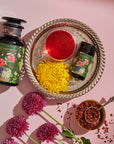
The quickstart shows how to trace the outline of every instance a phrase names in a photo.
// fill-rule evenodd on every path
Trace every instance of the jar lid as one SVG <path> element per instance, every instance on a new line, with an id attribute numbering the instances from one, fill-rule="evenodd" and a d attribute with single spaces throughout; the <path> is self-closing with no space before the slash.
<path id="1" fill-rule="evenodd" d="M 7 26 L 14 27 L 18 28 L 23 29 L 25 28 L 22 26 L 21 27 L 21 22 L 27 23 L 26 22 L 26 21 L 22 19 L 15 18 L 11 17 L 3 17 L 1 18 L 7 20 L 7 22 L 2 25 Z"/>
<path id="2" fill-rule="evenodd" d="M 85 42 L 82 41 L 80 47 L 80 49 L 79 50 L 84 52 L 92 56 L 94 56 L 96 50 L 95 46 L 89 43 Z"/>

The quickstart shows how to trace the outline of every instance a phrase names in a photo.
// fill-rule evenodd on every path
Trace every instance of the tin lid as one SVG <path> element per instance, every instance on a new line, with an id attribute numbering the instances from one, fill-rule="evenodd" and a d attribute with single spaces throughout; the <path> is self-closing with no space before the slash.
<path id="1" fill-rule="evenodd" d="M 83 42 L 82 40 L 80 47 L 80 49 L 79 50 L 88 54 L 92 56 L 94 56 L 96 50 L 95 46 L 86 42 Z"/>
<path id="2" fill-rule="evenodd" d="M 23 29 L 25 28 L 22 26 L 21 27 L 21 22 L 27 23 L 26 22 L 26 21 L 22 19 L 15 18 L 11 17 L 3 17 L 1 18 L 7 20 L 7 22 L 2 25 L 7 26 L 14 27 L 18 28 Z"/>

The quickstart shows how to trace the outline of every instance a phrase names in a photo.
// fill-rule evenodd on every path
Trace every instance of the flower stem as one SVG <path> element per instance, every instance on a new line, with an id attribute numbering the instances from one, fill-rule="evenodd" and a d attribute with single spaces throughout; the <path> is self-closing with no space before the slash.
<path id="1" fill-rule="evenodd" d="M 64 144 L 62 141 L 55 137 L 54 136 L 55 140 L 56 140 L 62 144 Z"/>
<path id="2" fill-rule="evenodd" d="M 40 144 L 38 143 L 31 137 L 26 133 L 25 134 L 26 136 L 36 144 Z"/>
<path id="3" fill-rule="evenodd" d="M 59 122 L 48 113 L 44 110 L 42 111 L 56 122 L 68 132 L 72 135 L 75 140 L 80 144 L 82 144 L 82 142 L 77 138 L 75 136 L 72 132 Z"/>

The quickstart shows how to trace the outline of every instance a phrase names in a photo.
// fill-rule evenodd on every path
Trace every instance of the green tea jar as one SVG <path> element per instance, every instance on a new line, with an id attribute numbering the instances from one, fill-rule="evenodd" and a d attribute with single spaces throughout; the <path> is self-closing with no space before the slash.
<path id="1" fill-rule="evenodd" d="M 87 74 L 89 67 L 92 62 L 95 52 L 95 48 L 94 46 L 90 44 L 85 42 L 81 42 L 78 54 L 75 61 L 74 62 L 71 69 L 71 75 L 76 78 L 82 80 L 84 80 Z"/>
<path id="2" fill-rule="evenodd" d="M 2 18 L 8 21 L 3 24 L 4 27 L 3 32 L 4 35 L 2 36 L 0 36 L 0 84 L 6 84 L 4 85 L 14 86 L 18 85 L 19 81 L 19 79 L 23 63 L 23 60 L 25 48 L 23 47 L 25 47 L 24 42 L 20 39 L 22 30 L 24 27 L 21 26 L 21 22 L 26 22 L 25 20 L 9 17 L 4 17 Z"/>

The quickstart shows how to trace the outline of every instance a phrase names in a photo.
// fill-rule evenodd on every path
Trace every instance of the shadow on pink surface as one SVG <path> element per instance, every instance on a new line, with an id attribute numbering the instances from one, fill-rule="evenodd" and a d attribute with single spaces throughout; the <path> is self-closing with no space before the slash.
<path id="1" fill-rule="evenodd" d="M 13 114 L 13 116 L 23 115 L 27 120 L 28 116 L 23 110 L 21 106 L 22 101 L 22 97 L 18 104 L 14 107 Z M 2 144 L 4 140 L 10 137 L 11 136 L 7 134 L 6 129 L 6 125 L 8 121 L 8 119 L 0 128 L 0 144 Z M 20 143 L 27 144 L 25 143 L 21 140 L 21 138 L 18 140 L 22 142 Z"/>
<path id="2" fill-rule="evenodd" d="M 82 135 L 88 132 L 89 131 L 82 130 L 77 124 L 75 120 L 75 116 L 76 104 L 75 106 L 68 108 L 64 116 L 64 121 L 63 125 L 64 125 L 68 128 L 72 129 L 76 135 Z M 26 114 L 23 110 L 21 105 L 22 103 L 23 97 L 22 97 L 19 102 L 14 108 L 13 110 L 13 114 L 14 116 L 21 115 L 22 115 L 27 118 L 30 116 Z M 8 119 L 0 128 L 0 143 L 4 143 L 3 142 L 5 139 L 11 137 L 7 134 L 6 129 L 6 125 L 8 121 Z M 71 144 L 74 142 L 70 139 L 64 138 L 62 140 L 67 142 Z M 36 129 L 33 133 L 32 131 L 31 137 L 32 137 L 36 140 L 37 140 L 36 135 Z M 49 121 L 42 116 L 43 115 L 38 114 L 41 118 L 47 122 Z M 107 101 L 103 98 L 102 98 L 100 102 L 101 104 Z M 31 141 L 32 140 L 28 140 L 27 144 L 28 142 L 28 144 L 32 144 Z M 22 141 L 20 137 L 19 141 L 24 144 L 26 143 Z"/>
<path id="3" fill-rule="evenodd" d="M 9 138 L 11 137 L 7 134 L 6 129 L 6 125 L 8 121 L 8 120 L 5 122 L 4 123 L 0 128 L 0 144 L 3 144 L 3 141 L 8 138 Z"/>
<path id="4" fill-rule="evenodd" d="M 37 128 L 30 136 L 35 140 L 38 142 L 38 140 L 36 136 L 37 132 Z M 34 144 L 33 141 L 32 143 L 30 139 L 29 141 L 28 139 L 27 144 Z M 55 141 L 52 143 L 57 144 L 59 143 Z M 39 142 L 39 144 L 40 144 L 40 143 Z M 70 142 L 70 144 L 71 144 L 71 143 Z"/>
<path id="5" fill-rule="evenodd" d="M 19 85 L 18 84 L 17 88 L 22 94 L 23 95 L 27 94 L 29 92 L 33 91 L 37 91 L 37 90 L 33 85 L 30 80 L 27 74 L 26 75 L 26 71 L 24 66 L 23 64 L 22 72 L 21 73 Z M 35 31 L 36 30 L 32 30 L 32 31 L 26 34 L 22 39 L 23 39 L 25 43 L 26 45 L 32 35 Z"/>
<path id="6" fill-rule="evenodd" d="M 25 116 L 26 118 L 26 120 L 29 116 L 29 114 L 28 116 L 22 108 L 22 103 L 24 96 L 22 96 L 22 97 L 18 103 L 14 108 L 13 110 L 13 114 L 14 116 L 21 115 Z M 51 100 L 47 100 L 47 103 L 48 105 L 53 103 L 51 102 L 53 101 L 55 105 L 56 104 L 61 102 L 61 100 L 55 100 L 49 101 Z M 38 141 L 36 135 L 37 128 L 36 130 L 32 132 L 30 136 L 37 141 Z M 41 117 L 45 122 L 49 122 L 47 118 L 46 120 L 45 116 L 44 118 L 39 112 L 38 117 Z M 29 139 L 28 138 L 27 144 L 33 144 L 33 142 Z M 21 139 L 20 137 L 19 141 L 24 144 L 25 144 Z M 62 101 L 65 102 L 63 99 Z M 57 144 L 56 141 L 55 144 Z"/>
<path id="7" fill-rule="evenodd" d="M 34 86 L 30 81 L 26 73 L 24 73 L 24 75 L 22 79 L 17 87 L 18 89 L 22 94 L 23 95 L 25 95 L 30 92 L 39 92 L 37 88 L 34 87 Z M 71 99 L 57 99 L 43 95 L 46 99 L 47 101 L 47 105 L 57 105 L 59 103 L 64 103 L 70 100 Z"/>
<path id="8" fill-rule="evenodd" d="M 6 91 L 10 88 L 10 86 L 0 85 L 0 94 Z"/>
<path id="9" fill-rule="evenodd" d="M 23 96 L 18 103 L 14 108 L 13 110 L 13 114 L 14 116 L 23 115 L 26 119 L 30 116 L 29 115 L 28 116 L 22 108 L 22 103 L 24 96 Z"/>
<path id="10" fill-rule="evenodd" d="M 36 136 L 37 130 L 37 128 L 34 132 L 33 131 L 31 135 L 30 135 L 34 140 L 38 142 L 38 140 Z M 29 139 L 28 138 L 27 144 L 34 144 L 34 142 L 33 142 Z"/>
<path id="11" fill-rule="evenodd" d="M 20 81 L 19 86 L 18 84 L 17 89 L 23 94 L 21 95 L 25 95 L 30 92 L 34 91 L 38 91 L 33 85 L 30 81 L 26 73 L 24 73 L 23 77 Z"/>
<path id="12" fill-rule="evenodd" d="M 22 102 L 24 97 L 24 95 L 20 100 L 18 104 L 14 107 L 13 112 L 14 117 L 15 116 L 18 115 L 22 115 L 26 117 L 27 118 L 30 116 L 26 114 L 22 108 L 21 104 L 22 106 Z M 37 128 L 36 130 L 32 132 L 30 136 L 36 141 L 38 142 L 36 135 L 37 131 Z M 40 113 L 37 115 L 35 115 L 42 118 L 45 122 L 49 122 L 46 118 L 45 120 L 45 116 L 44 118 Z M 29 139 L 28 139 L 27 144 L 35 144 Z M 19 141 L 23 144 L 25 144 L 25 142 L 23 142 L 23 141 L 20 137 Z M 56 142 L 55 144 L 57 144 Z"/>

